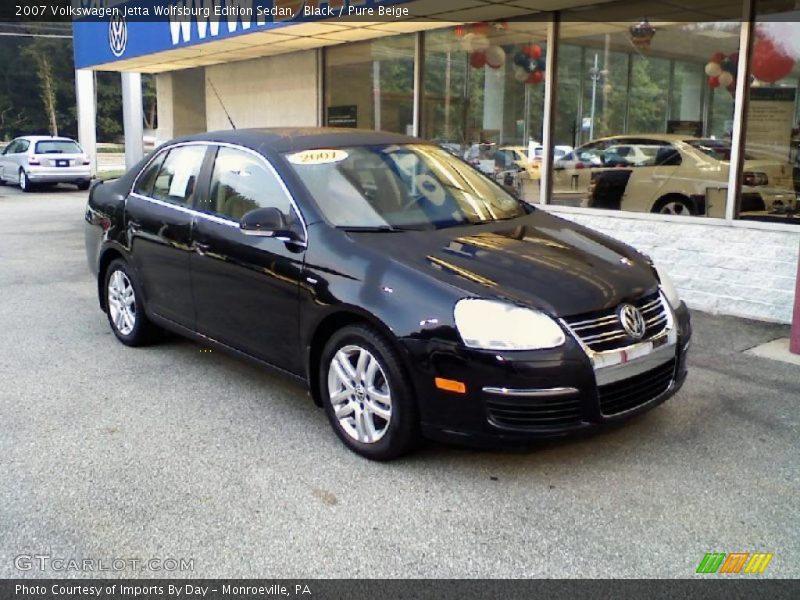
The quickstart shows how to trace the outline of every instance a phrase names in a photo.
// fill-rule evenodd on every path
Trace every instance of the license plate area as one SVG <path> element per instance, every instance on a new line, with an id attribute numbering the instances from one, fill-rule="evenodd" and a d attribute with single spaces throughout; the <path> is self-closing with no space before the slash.
<path id="1" fill-rule="evenodd" d="M 61 159 L 55 161 L 56 165 L 54 166 L 59 167 L 68 167 L 69 165 L 69 160 Z"/>

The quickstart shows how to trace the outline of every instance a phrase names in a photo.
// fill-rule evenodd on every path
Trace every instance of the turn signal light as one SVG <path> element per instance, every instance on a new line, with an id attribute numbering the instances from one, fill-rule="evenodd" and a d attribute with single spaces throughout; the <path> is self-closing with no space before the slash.
<path id="1" fill-rule="evenodd" d="M 435 384 L 437 388 L 445 391 L 462 394 L 466 394 L 466 385 L 462 382 L 437 377 L 435 380 Z"/>

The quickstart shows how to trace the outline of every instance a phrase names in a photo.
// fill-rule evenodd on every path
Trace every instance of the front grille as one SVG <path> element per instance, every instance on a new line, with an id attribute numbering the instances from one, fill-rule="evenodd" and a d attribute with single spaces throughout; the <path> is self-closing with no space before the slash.
<path id="1" fill-rule="evenodd" d="M 490 419 L 496 426 L 517 429 L 556 429 L 579 425 L 582 420 L 582 410 L 580 397 L 576 394 L 571 396 L 541 398 L 521 397 L 504 397 L 487 399 L 486 404 Z"/>
<path id="2" fill-rule="evenodd" d="M 616 309 L 602 312 L 590 313 L 564 319 L 572 330 L 586 346 L 597 352 L 612 350 L 624 347 L 636 342 L 623 329 Z M 633 303 L 642 313 L 647 324 L 647 328 L 643 339 L 649 339 L 664 331 L 668 320 L 667 313 L 659 292 L 644 297 Z"/>
<path id="3" fill-rule="evenodd" d="M 624 380 L 600 386 L 598 392 L 601 413 L 606 416 L 613 416 L 630 410 L 647 403 L 668 390 L 674 378 L 676 363 L 674 359 L 667 363 L 649 371 Z"/>

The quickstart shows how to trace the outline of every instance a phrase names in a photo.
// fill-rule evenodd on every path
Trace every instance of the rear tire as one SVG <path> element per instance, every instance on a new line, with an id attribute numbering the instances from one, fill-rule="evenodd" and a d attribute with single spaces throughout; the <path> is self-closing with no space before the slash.
<path id="1" fill-rule="evenodd" d="M 89 189 L 91 184 L 91 180 L 87 180 L 85 181 L 81 181 L 77 183 L 76 184 L 78 190 L 85 191 Z"/>
<path id="2" fill-rule="evenodd" d="M 22 191 L 28 193 L 34 191 L 34 185 L 30 181 L 24 169 L 20 169 L 19 174 L 19 186 Z"/>
<path id="3" fill-rule="evenodd" d="M 158 338 L 160 331 L 146 316 L 142 299 L 141 291 L 132 270 L 124 260 L 116 259 L 110 263 L 104 277 L 104 293 L 107 317 L 112 330 L 119 341 L 128 346 L 134 347 L 150 344 Z"/>
<path id="4" fill-rule="evenodd" d="M 668 195 L 661 198 L 655 203 L 651 212 L 655 213 L 688 216 L 695 216 L 697 213 L 696 207 L 692 201 L 686 197 L 681 195 Z"/>
<path id="5" fill-rule="evenodd" d="M 318 376 L 323 405 L 330 423 L 340 440 L 352 451 L 370 460 L 387 461 L 408 453 L 418 445 L 420 424 L 416 402 L 411 385 L 404 373 L 399 355 L 383 336 L 365 325 L 352 325 L 337 331 L 326 344 L 321 357 Z"/>

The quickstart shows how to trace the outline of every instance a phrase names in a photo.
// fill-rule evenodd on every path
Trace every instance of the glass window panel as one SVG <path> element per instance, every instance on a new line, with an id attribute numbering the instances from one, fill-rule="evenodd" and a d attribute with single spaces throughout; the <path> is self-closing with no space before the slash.
<path id="1" fill-rule="evenodd" d="M 502 183 L 514 186 L 523 199 L 538 203 L 543 123 L 547 22 L 540 20 L 510 22 L 502 24 L 472 24 L 428 32 L 425 37 L 425 53 L 422 118 L 422 135 L 437 142 L 450 153 L 463 158 L 484 173 Z"/>
<path id="2" fill-rule="evenodd" d="M 336 46 L 326 49 L 326 122 L 328 126 L 348 127 L 380 130 L 413 135 L 413 111 L 415 35 L 404 35 L 378 39 L 373 41 Z"/>
<path id="3" fill-rule="evenodd" d="M 740 1 L 699 0 L 693 4 L 699 14 L 716 21 L 686 22 L 684 11 L 669 18 L 670 7 L 658 2 L 618 3 L 615 7 L 563 12 L 560 32 L 555 133 L 555 148 L 567 147 L 562 156 L 554 159 L 552 203 L 557 204 L 629 211 L 724 217 L 730 161 L 724 160 L 725 146 L 729 148 L 733 114 L 733 97 L 726 87 L 708 79 L 705 70 L 710 56 L 732 57 L 724 68 L 735 72 L 742 8 Z M 646 31 L 648 24 L 652 29 L 649 35 L 635 34 Z M 652 24 L 643 20 L 646 13 Z"/>
<path id="4" fill-rule="evenodd" d="M 742 179 L 735 209 L 736 216 L 741 219 L 771 221 L 800 224 L 800 204 L 797 199 L 800 192 L 800 121 L 798 117 L 798 83 L 800 79 L 800 13 L 795 2 L 768 0 L 759 0 L 756 4 L 756 17 L 750 67 L 752 79 L 749 94 Z"/>

